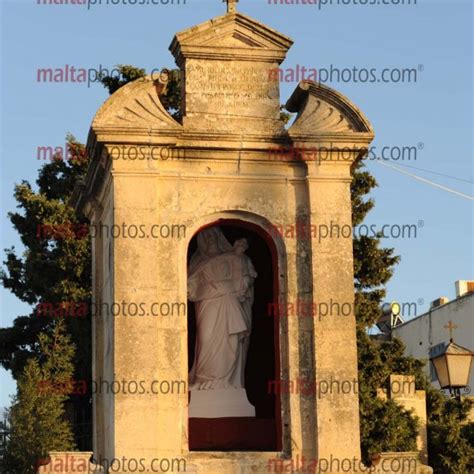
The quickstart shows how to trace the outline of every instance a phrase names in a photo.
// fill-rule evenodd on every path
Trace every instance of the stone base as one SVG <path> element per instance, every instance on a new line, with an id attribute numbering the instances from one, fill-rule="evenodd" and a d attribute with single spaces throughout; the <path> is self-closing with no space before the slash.
<path id="1" fill-rule="evenodd" d="M 255 408 L 248 400 L 245 389 L 217 389 L 213 390 L 190 390 L 189 418 L 216 418 L 239 417 L 255 417 Z"/>

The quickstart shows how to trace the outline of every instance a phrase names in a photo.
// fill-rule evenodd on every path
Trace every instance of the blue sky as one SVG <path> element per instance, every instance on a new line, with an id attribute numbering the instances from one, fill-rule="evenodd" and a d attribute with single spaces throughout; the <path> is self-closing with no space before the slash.
<path id="1" fill-rule="evenodd" d="M 336 0 L 319 9 L 317 5 L 271 5 L 262 0 L 241 0 L 238 10 L 290 36 L 295 42 L 282 66 L 289 69 L 298 65 L 319 70 L 332 66 L 339 68 L 416 68 L 417 83 L 376 83 L 334 82 L 328 84 L 346 95 L 363 110 L 375 129 L 377 147 L 417 147 L 416 160 L 398 162 L 465 180 L 460 181 L 410 168 L 405 170 L 468 195 L 473 195 L 472 118 L 472 1 L 420 0 L 412 5 L 367 5 L 338 5 Z M 64 83 L 37 83 L 37 68 L 59 68 L 69 64 L 79 68 L 111 68 L 117 64 L 130 64 L 150 69 L 175 66 L 168 48 L 174 33 L 223 13 L 226 5 L 218 0 L 187 0 L 186 5 L 105 5 L 88 8 L 80 5 L 38 5 L 36 0 L 0 0 L 1 8 L 1 203 L 1 249 L 20 243 L 5 215 L 14 208 L 13 185 L 24 179 L 34 182 L 40 163 L 36 157 L 36 146 L 62 146 L 68 131 L 85 142 L 92 116 L 109 94 L 100 84 Z M 388 287 L 388 299 L 416 303 L 418 314 L 427 309 L 430 301 L 440 296 L 454 297 L 454 280 L 473 278 L 473 214 L 472 201 L 415 180 L 370 160 L 367 165 L 381 186 L 372 193 L 377 203 L 367 222 L 378 226 L 414 224 L 417 230 L 416 238 L 384 239 L 384 245 L 393 247 L 402 258 Z M 15 316 L 28 313 L 29 309 L 1 287 L 1 327 L 10 325 Z M 7 406 L 15 384 L 3 369 L 0 373 L 0 406 Z M 282 103 L 289 97 L 297 83 L 282 83 Z"/>

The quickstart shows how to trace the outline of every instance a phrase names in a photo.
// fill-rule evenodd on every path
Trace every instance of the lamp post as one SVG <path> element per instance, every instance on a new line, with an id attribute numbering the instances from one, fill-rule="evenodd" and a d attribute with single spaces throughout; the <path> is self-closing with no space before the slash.
<path id="1" fill-rule="evenodd" d="M 467 387 L 469 383 L 469 377 L 474 353 L 468 349 L 455 343 L 452 337 L 452 330 L 457 327 L 449 320 L 449 326 L 444 326 L 450 330 L 450 341 L 443 351 L 430 359 L 434 366 L 441 389 L 448 389 L 453 397 L 461 399 L 461 389 Z"/>

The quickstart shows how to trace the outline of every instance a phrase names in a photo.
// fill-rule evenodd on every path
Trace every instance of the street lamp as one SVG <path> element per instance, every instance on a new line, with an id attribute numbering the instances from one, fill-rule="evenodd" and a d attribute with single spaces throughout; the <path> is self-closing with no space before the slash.
<path id="1" fill-rule="evenodd" d="M 449 343 L 440 354 L 438 354 L 430 359 L 434 366 L 441 389 L 448 389 L 453 396 L 460 399 L 461 395 L 461 389 L 467 387 L 469 383 L 469 377 L 474 353 L 468 349 L 458 345 L 451 338 Z"/>

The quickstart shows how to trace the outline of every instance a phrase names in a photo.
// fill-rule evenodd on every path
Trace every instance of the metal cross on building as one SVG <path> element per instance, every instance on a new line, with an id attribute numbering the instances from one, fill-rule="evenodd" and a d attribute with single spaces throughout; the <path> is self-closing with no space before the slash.
<path id="1" fill-rule="evenodd" d="M 458 327 L 457 325 L 453 324 L 454 323 L 450 320 L 449 320 L 447 325 L 444 326 L 444 328 L 449 330 L 450 334 L 450 341 L 454 340 L 453 339 L 453 330 L 457 329 Z"/>

